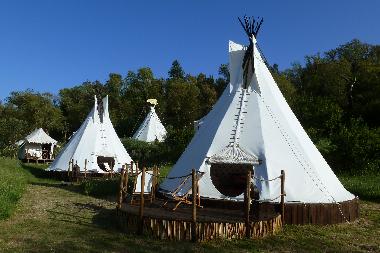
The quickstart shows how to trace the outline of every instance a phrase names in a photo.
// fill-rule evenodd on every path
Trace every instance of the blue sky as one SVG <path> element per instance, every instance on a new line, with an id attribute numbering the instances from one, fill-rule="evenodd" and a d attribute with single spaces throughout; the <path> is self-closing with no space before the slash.
<path id="1" fill-rule="evenodd" d="M 380 1 L 329 1 L 325 0 L 313 1 L 272 1 L 226 1 L 196 0 L 192 1 L 172 0 L 137 1 L 105 0 L 61 0 L 32 0 L 0 0 L 0 99 L 7 97 L 10 91 L 31 88 L 35 90 L 56 93 L 62 88 L 78 85 L 87 80 L 97 80 L 104 82 L 111 72 L 125 75 L 128 70 L 136 70 L 141 67 L 147 66 L 152 68 L 155 75 L 159 77 L 166 77 L 172 61 L 178 59 L 187 73 L 196 74 L 202 72 L 216 77 L 219 65 L 228 61 L 228 40 L 247 44 L 247 40 L 236 18 L 245 14 L 264 17 L 264 23 L 258 38 L 258 42 L 270 64 L 277 63 L 281 69 L 289 67 L 292 62 L 303 62 L 304 56 L 328 50 L 356 38 L 372 44 L 380 44 Z"/>

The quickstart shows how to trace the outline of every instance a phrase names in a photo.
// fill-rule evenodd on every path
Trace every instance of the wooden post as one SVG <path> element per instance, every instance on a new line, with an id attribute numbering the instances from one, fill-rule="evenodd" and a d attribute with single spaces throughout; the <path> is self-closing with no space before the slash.
<path id="1" fill-rule="evenodd" d="M 156 185 L 157 179 L 156 174 L 157 168 L 155 165 L 153 168 L 153 177 L 152 182 L 151 197 L 151 204 L 155 198 Z"/>
<path id="2" fill-rule="evenodd" d="M 130 166 L 130 172 L 132 176 L 133 174 L 133 167 L 134 163 L 132 160 Z"/>
<path id="3" fill-rule="evenodd" d="M 114 172 L 113 167 L 114 169 L 114 164 L 111 160 L 111 178 L 113 178 L 113 174 Z"/>
<path id="4" fill-rule="evenodd" d="M 191 238 L 193 242 L 197 242 L 197 201 L 197 176 L 196 171 L 194 168 L 192 171 L 192 238 Z"/>
<path id="5" fill-rule="evenodd" d="M 199 180 L 197 177 L 197 196 L 198 206 L 200 206 L 200 193 L 199 184 Z"/>
<path id="6" fill-rule="evenodd" d="M 281 220 L 283 225 L 284 225 L 285 219 L 285 206 L 284 202 L 285 192 L 284 188 L 285 180 L 285 171 L 283 170 L 281 170 Z"/>
<path id="7" fill-rule="evenodd" d="M 128 188 L 129 174 L 129 170 L 127 164 L 125 164 L 125 172 L 123 178 L 123 189 L 124 199 L 127 196 L 128 192 Z"/>
<path id="8" fill-rule="evenodd" d="M 244 195 L 245 205 L 245 219 L 246 233 L 246 237 L 249 238 L 250 236 L 250 209 L 251 199 L 250 195 L 251 187 L 251 169 L 249 169 L 247 170 L 246 181 L 246 190 Z"/>
<path id="9" fill-rule="evenodd" d="M 117 209 L 120 209 L 122 204 L 123 199 L 124 177 L 125 171 L 124 166 L 124 164 L 120 174 L 120 178 L 119 191 L 118 201 L 117 205 Z"/>
<path id="10" fill-rule="evenodd" d="M 144 196 L 145 172 L 145 167 L 142 168 L 141 185 L 140 200 L 140 204 L 139 215 L 140 219 L 139 230 L 138 232 L 141 236 L 143 233 L 143 218 L 144 212 L 143 214 L 144 208 Z"/>
<path id="11" fill-rule="evenodd" d="M 67 172 L 68 180 L 71 181 L 70 179 L 71 179 L 70 175 L 71 173 L 70 172 L 72 168 L 73 160 L 74 159 L 70 159 L 69 164 L 68 171 Z"/>
<path id="12" fill-rule="evenodd" d="M 84 172 L 84 176 L 86 179 L 87 175 L 87 159 L 85 159 Z"/>

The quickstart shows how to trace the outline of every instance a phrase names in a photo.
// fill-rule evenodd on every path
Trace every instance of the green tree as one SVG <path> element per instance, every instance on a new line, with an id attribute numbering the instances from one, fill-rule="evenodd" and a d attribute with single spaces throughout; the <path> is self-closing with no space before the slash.
<path id="1" fill-rule="evenodd" d="M 185 75 L 185 73 L 183 69 L 178 60 L 174 60 L 176 61 L 173 61 L 172 65 L 169 71 L 168 72 L 169 78 L 174 79 L 183 79 Z"/>

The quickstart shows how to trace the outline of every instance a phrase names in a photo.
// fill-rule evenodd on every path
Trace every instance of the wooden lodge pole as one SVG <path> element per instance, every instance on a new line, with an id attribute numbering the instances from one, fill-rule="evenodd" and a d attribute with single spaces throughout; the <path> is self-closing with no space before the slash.
<path id="1" fill-rule="evenodd" d="M 197 242 L 197 200 L 197 177 L 196 170 L 194 169 L 192 169 L 192 231 L 191 229 L 192 235 L 192 242 Z"/>
<path id="2" fill-rule="evenodd" d="M 285 171 L 283 170 L 281 170 L 281 220 L 283 225 L 284 225 L 285 219 L 285 206 L 284 202 L 285 192 L 284 188 L 285 180 Z"/>
<path id="3" fill-rule="evenodd" d="M 141 184 L 140 201 L 139 215 L 140 219 L 139 229 L 138 234 L 142 235 L 143 233 L 143 218 L 144 212 L 143 214 L 144 208 L 144 196 L 145 172 L 145 167 L 142 168 Z"/>
<path id="4" fill-rule="evenodd" d="M 249 169 L 247 170 L 246 181 L 246 190 L 244 195 L 245 205 L 245 215 L 246 237 L 249 238 L 250 236 L 250 209 L 251 199 L 250 195 L 251 189 L 251 170 Z"/>
<path id="5" fill-rule="evenodd" d="M 124 165 L 123 164 L 121 171 L 120 176 L 119 193 L 117 207 L 117 209 L 120 209 L 122 204 L 123 198 L 124 179 L 125 169 Z"/>
<path id="6" fill-rule="evenodd" d="M 84 176 L 86 179 L 87 175 L 87 162 L 88 162 L 86 157 L 85 161 L 84 170 Z"/>

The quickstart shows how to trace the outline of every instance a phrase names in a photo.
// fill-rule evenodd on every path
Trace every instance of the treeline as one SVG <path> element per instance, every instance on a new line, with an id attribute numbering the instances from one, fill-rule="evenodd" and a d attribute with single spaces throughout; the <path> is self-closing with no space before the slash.
<path id="1" fill-rule="evenodd" d="M 149 98 L 156 98 L 159 102 L 156 111 L 169 132 L 164 144 L 144 145 L 126 139 L 125 144 L 134 149 L 133 155 L 149 160 L 159 159 L 165 162 L 174 162 L 182 152 L 194 134 L 193 121 L 202 117 L 208 113 L 228 83 L 229 77 L 227 65 L 221 65 L 218 78 L 201 74 L 194 76 L 185 73 L 178 61 L 174 61 L 168 72 L 168 79 L 156 78 L 150 68 L 142 68 L 135 72 L 130 71 L 124 76 L 112 73 L 105 83 L 88 81 L 74 87 L 61 89 L 57 96 L 47 93 L 41 93 L 30 90 L 11 93 L 4 103 L 0 104 L 0 154 L 10 156 L 14 154 L 16 149 L 14 143 L 35 128 L 41 127 L 48 131 L 51 136 L 63 142 L 78 128 L 94 104 L 94 94 L 101 97 L 108 94 L 110 98 L 110 115 L 118 135 L 123 138 L 130 137 L 145 117 L 149 109 L 145 101 Z M 289 69 L 280 72 L 276 64 L 270 67 L 272 73 L 289 104 L 312 139 L 334 170 L 353 173 L 378 172 L 380 161 L 380 80 L 380 46 L 362 43 L 356 39 L 337 48 L 324 53 L 306 57 L 305 65 L 295 64 Z"/>

